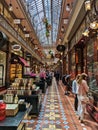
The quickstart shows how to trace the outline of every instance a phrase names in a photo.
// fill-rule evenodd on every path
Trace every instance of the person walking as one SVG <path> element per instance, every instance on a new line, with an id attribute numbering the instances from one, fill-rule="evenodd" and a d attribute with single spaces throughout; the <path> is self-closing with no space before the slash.
<path id="1" fill-rule="evenodd" d="M 71 89 L 71 83 L 70 79 L 71 75 L 66 75 L 65 80 L 65 85 L 66 83 L 65 87 L 66 85 L 65 91 L 65 95 L 69 95 L 71 93 L 69 92 Z"/>
<path id="2" fill-rule="evenodd" d="M 72 92 L 74 95 L 74 108 L 76 112 L 77 115 L 78 113 L 78 94 L 79 86 L 77 82 L 78 78 L 79 80 L 80 75 L 79 73 L 73 81 L 72 84 Z"/>
<path id="3" fill-rule="evenodd" d="M 79 85 L 78 96 L 79 100 L 78 98 L 79 102 L 78 112 L 79 114 L 79 118 L 82 124 L 83 122 L 84 124 L 84 116 L 86 108 L 86 104 L 89 100 L 89 98 L 87 96 L 88 90 L 89 92 L 89 87 L 87 83 L 87 74 L 83 73 L 82 73 L 78 81 L 77 81 Z"/>
<path id="4" fill-rule="evenodd" d="M 55 79 L 56 79 L 57 85 L 59 85 L 60 75 L 59 71 L 56 71 L 54 75 Z"/>

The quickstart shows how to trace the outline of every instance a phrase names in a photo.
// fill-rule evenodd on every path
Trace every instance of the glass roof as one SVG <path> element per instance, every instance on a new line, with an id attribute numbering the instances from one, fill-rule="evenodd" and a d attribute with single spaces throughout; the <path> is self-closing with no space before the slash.
<path id="1" fill-rule="evenodd" d="M 56 42 L 56 41 L 58 30 L 59 20 L 60 16 L 61 6 L 62 0 L 26 0 L 28 8 L 29 8 L 29 11 L 30 13 L 33 26 L 38 37 L 41 44 L 41 45 L 45 46 L 46 45 L 54 45 L 52 44 Z M 43 21 L 44 18 L 46 18 L 49 24 L 50 26 L 51 24 L 51 30 L 49 30 L 49 37 L 46 36 L 46 33 L 47 31 L 45 23 Z"/>

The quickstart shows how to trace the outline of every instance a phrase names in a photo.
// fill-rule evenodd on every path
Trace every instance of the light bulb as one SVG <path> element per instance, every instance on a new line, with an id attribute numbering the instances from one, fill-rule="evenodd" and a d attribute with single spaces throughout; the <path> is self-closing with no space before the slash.
<path id="1" fill-rule="evenodd" d="M 95 20 L 94 22 L 90 23 L 90 28 L 93 29 L 98 29 L 98 24 Z"/>
<path id="2" fill-rule="evenodd" d="M 86 0 L 85 3 L 85 9 L 86 11 L 91 10 L 91 4 L 90 0 Z"/>
<path id="3" fill-rule="evenodd" d="M 70 5 L 69 2 L 66 6 L 66 11 L 68 11 L 69 13 L 70 9 Z"/>
<path id="4" fill-rule="evenodd" d="M 9 11 L 13 11 L 13 8 L 11 2 L 9 5 Z"/>

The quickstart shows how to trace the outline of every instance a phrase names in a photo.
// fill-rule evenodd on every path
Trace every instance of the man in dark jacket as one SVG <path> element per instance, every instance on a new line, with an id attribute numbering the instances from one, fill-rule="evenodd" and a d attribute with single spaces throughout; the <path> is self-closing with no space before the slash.
<path id="1" fill-rule="evenodd" d="M 66 75 L 67 74 L 63 75 L 62 80 L 62 82 L 65 86 L 67 84 L 65 79 Z"/>
<path id="2" fill-rule="evenodd" d="M 72 75 L 64 75 L 62 78 L 62 82 L 65 86 L 66 87 L 65 90 L 65 95 L 69 95 L 70 87 L 71 87 L 70 84 L 70 76 Z"/>
<path id="3" fill-rule="evenodd" d="M 55 72 L 54 76 L 56 80 L 58 86 L 59 83 L 60 75 L 58 71 L 56 72 Z"/>

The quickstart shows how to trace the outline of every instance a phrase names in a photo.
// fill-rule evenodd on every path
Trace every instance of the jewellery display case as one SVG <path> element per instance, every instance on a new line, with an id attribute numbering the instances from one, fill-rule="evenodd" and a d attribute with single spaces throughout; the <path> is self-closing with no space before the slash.
<path id="1" fill-rule="evenodd" d="M 13 81 L 16 79 L 14 78 L 22 78 L 22 65 L 20 64 L 11 64 L 10 73 L 10 80 Z"/>
<path id="2" fill-rule="evenodd" d="M 8 88 L 7 93 L 10 93 L 11 95 L 11 93 L 15 95 L 17 95 L 19 100 L 22 99 L 26 100 L 24 101 L 28 103 L 29 103 L 33 106 L 31 112 L 30 110 L 30 115 L 35 115 L 33 114 L 38 115 L 41 107 L 42 99 L 42 91 L 38 88 L 37 88 L 33 90 L 27 89 L 9 89 Z"/>
<path id="3" fill-rule="evenodd" d="M 96 50 L 97 44 L 98 44 L 96 40 L 95 42 L 91 40 L 90 39 L 90 44 L 88 44 L 87 49 L 87 61 L 88 75 L 89 79 L 88 84 L 89 82 L 90 91 L 92 94 L 94 98 L 94 103 L 97 108 L 98 106 L 98 50 Z"/>

